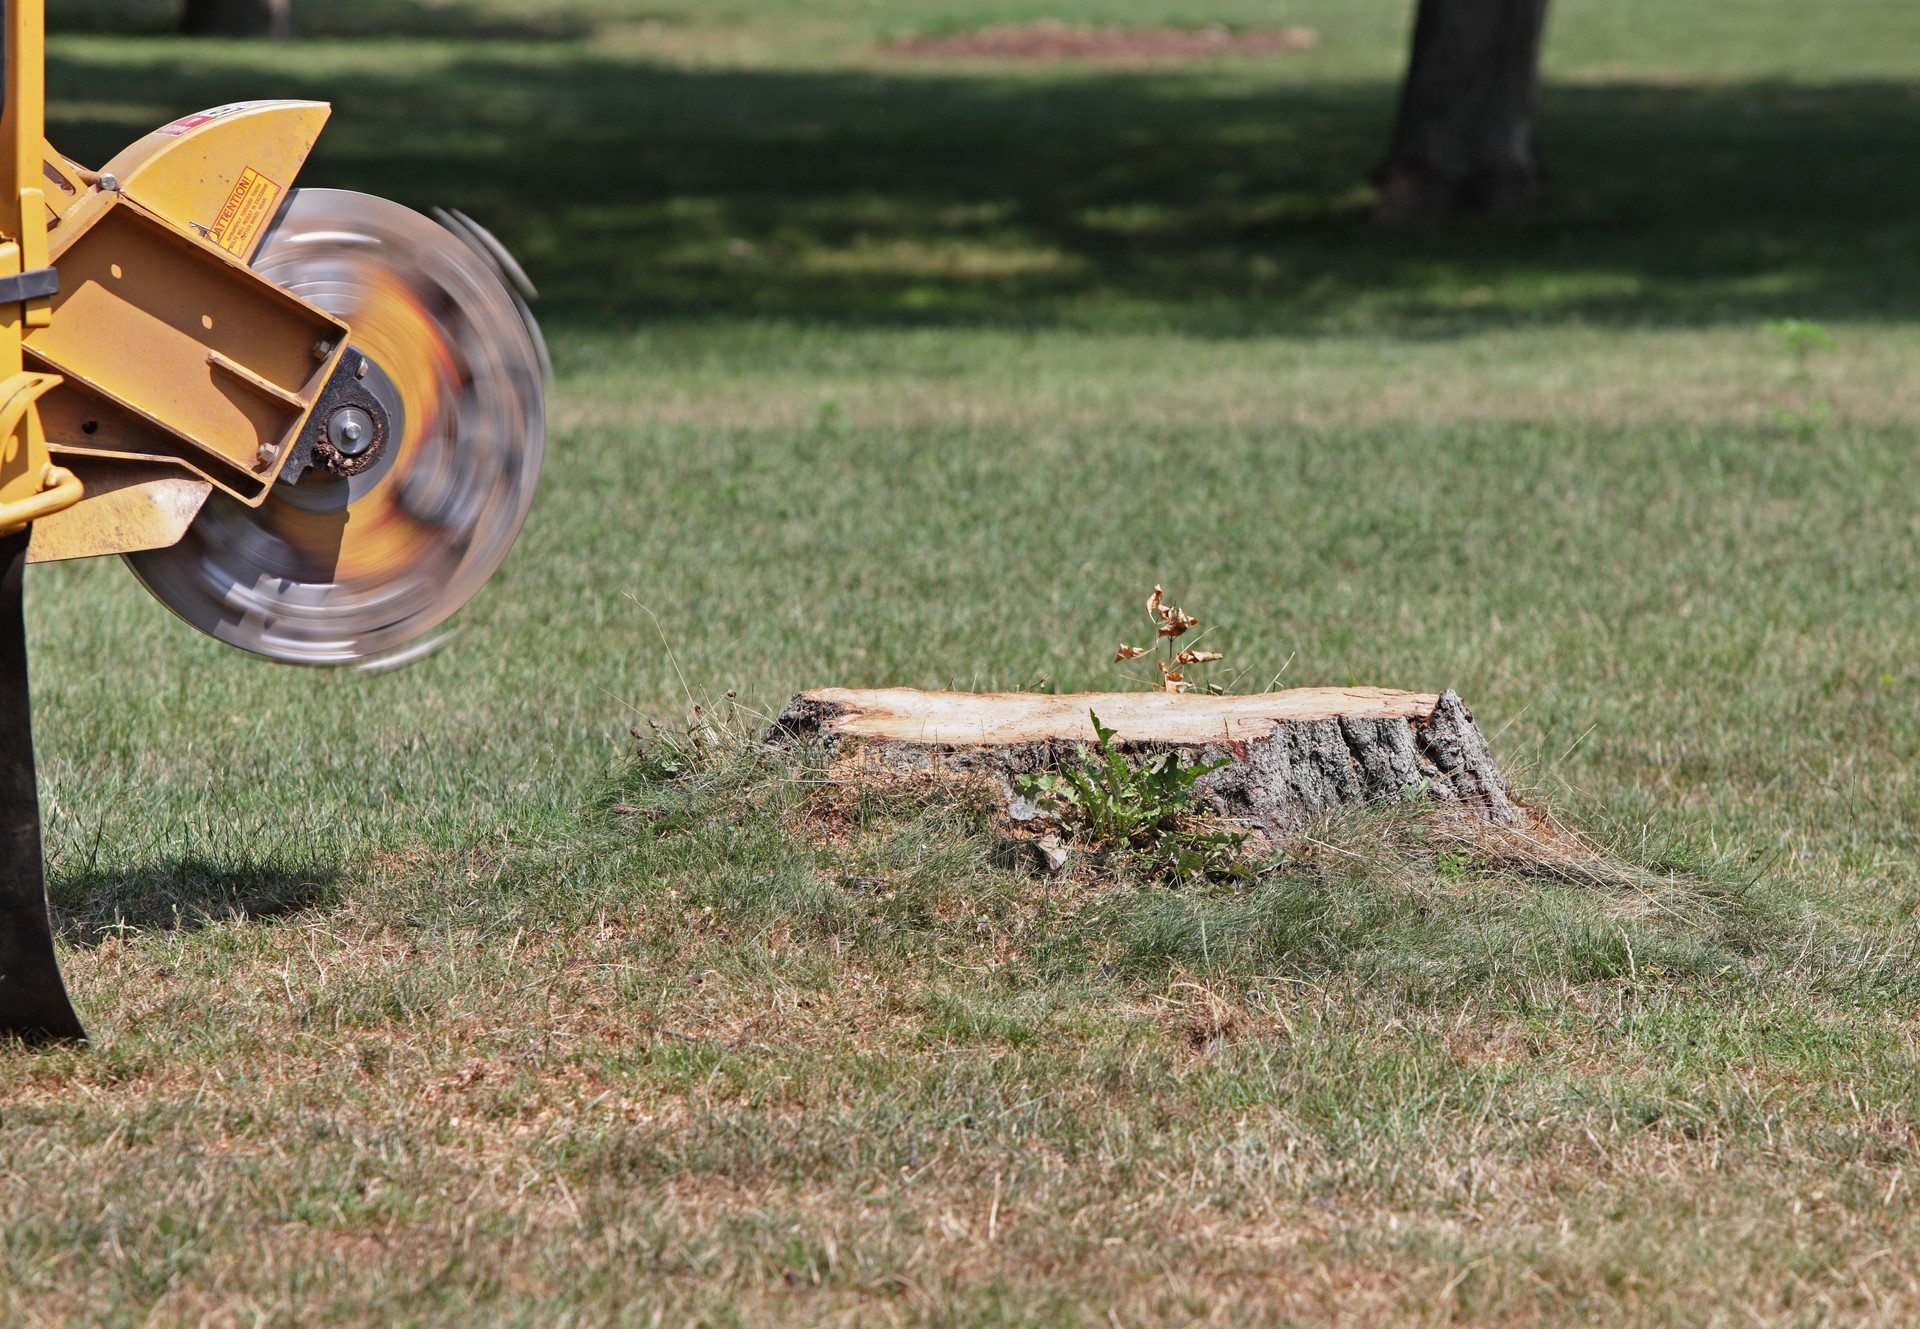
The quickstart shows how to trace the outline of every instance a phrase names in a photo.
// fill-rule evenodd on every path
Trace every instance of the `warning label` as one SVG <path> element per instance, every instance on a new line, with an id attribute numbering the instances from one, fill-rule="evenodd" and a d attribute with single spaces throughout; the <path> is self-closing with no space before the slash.
<path id="1" fill-rule="evenodd" d="M 213 223 L 205 229 L 207 237 L 229 252 L 240 256 L 271 219 L 283 191 L 281 187 L 250 168 L 244 169 Z"/>

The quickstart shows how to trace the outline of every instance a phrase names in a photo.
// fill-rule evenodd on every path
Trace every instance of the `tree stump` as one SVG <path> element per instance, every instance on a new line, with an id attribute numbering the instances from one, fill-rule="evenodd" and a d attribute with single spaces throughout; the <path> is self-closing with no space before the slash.
<path id="1" fill-rule="evenodd" d="M 836 757 L 856 759 L 874 775 L 939 769 L 989 776 L 1011 797 L 1016 777 L 1074 761 L 1096 742 L 1090 713 L 1115 732 L 1114 745 L 1130 757 L 1175 750 L 1184 762 L 1228 762 L 1198 782 L 1196 792 L 1218 815 L 1275 837 L 1287 836 L 1335 809 L 1422 796 L 1444 801 L 1492 824 L 1514 824 L 1520 816 L 1479 728 L 1456 693 L 1425 694 L 1378 688 L 1313 688 L 1244 696 L 1177 695 L 1151 692 L 1055 695 L 1030 693 L 985 694 L 828 688 L 796 693 L 766 737 L 769 744 L 820 744 Z"/>

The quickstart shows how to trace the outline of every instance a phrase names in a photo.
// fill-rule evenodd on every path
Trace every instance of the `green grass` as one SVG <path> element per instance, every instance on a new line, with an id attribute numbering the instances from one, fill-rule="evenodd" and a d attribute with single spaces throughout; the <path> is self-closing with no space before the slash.
<path id="1" fill-rule="evenodd" d="M 36 569 L 29 588 L 51 883 L 91 1050 L 0 1056 L 0 1320 L 31 1323 L 1388 1323 L 1910 1323 L 1920 1305 L 1914 1201 L 1916 871 L 1920 358 L 1920 11 L 1907 4 L 1556 0 L 1542 128 L 1554 192 L 1533 218 L 1411 235 L 1366 225 L 1362 179 L 1386 135 L 1407 5 L 977 1 L 313 5 L 303 43 L 271 48 L 124 35 L 170 7 L 105 1 L 68 7 L 50 65 L 54 141 L 88 163 L 180 112 L 248 95 L 325 96 L 338 108 L 305 179 L 473 212 L 528 262 L 558 367 L 547 475 L 522 542 L 447 650 L 394 675 L 297 674 L 197 639 L 111 563 Z M 834 839 L 811 834 L 822 791 L 746 757 L 661 785 L 630 766 L 628 726 L 734 690 L 757 713 L 820 684 L 1102 688 L 1155 580 L 1207 620 L 1246 689 L 1355 681 L 1460 691 L 1534 795 L 1615 848 L 1619 871 L 1579 880 L 1437 849 L 1398 817 L 1340 822 L 1234 895 L 1047 883 L 1007 865 L 967 809 L 875 799 Z M 1051 16 L 1084 21 L 1306 23 L 1323 39 L 1297 56 L 1136 70 L 928 66 L 887 56 L 891 37 Z M 1815 319 L 1835 343 L 1797 356 L 1773 321 Z"/>

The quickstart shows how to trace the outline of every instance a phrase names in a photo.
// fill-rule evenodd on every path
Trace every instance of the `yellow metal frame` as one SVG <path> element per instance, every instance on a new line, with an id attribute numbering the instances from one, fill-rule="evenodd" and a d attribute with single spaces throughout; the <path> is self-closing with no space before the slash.
<path id="1" fill-rule="evenodd" d="M 347 353 L 348 325 L 254 273 L 250 268 L 331 110 L 324 102 L 280 101 L 233 103 L 182 117 L 133 143 L 96 172 L 71 162 L 47 144 L 44 131 L 44 0 L 0 0 L 5 9 L 6 91 L 0 122 L 0 280 L 52 266 L 59 274 L 57 295 L 0 305 L 0 534 L 33 522 L 32 561 L 151 549 L 174 543 L 215 489 L 248 506 L 263 503 L 329 379 Z"/>
<path id="2" fill-rule="evenodd" d="M 44 151 L 44 0 L 13 0 L 5 5 L 5 104 L 0 116 L 0 233 L 9 238 L 0 243 L 0 279 L 47 266 L 47 217 L 38 167 Z M 62 383 L 58 375 L 26 371 L 23 340 L 28 328 L 47 325 L 51 314 L 43 300 L 0 305 L 0 534 L 10 533 L 75 505 L 84 496 L 84 486 L 71 471 L 52 465 L 37 409 L 38 398 Z M 33 170 L 34 184 L 26 183 L 28 169 Z"/>
<path id="3" fill-rule="evenodd" d="M 17 450 L 29 468 L 34 460 L 33 441 L 41 435 L 35 417 L 37 399 L 63 381 L 58 375 L 21 371 L 0 384 L 0 439 L 6 439 L 9 452 Z M 84 496 L 84 486 L 72 472 L 43 459 L 31 474 L 35 481 L 35 491 L 0 508 L 0 535 L 10 534 L 29 524 L 71 508 Z"/>

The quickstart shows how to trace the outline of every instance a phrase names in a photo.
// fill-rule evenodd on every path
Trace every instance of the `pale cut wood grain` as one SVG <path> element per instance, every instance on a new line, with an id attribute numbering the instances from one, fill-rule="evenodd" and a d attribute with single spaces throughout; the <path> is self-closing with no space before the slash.
<path id="1" fill-rule="evenodd" d="M 1151 692 L 1076 694 L 926 692 L 910 689 L 818 689 L 796 694 L 767 737 L 774 743 L 819 743 L 835 753 L 856 754 L 876 778 L 890 772 L 944 769 L 987 775 L 1011 796 L 1017 776 L 1082 759 L 1095 738 L 1091 715 L 1115 732 L 1115 744 L 1131 757 L 1172 750 L 1184 760 L 1228 764 L 1203 778 L 1197 790 L 1217 814 L 1272 834 L 1288 834 L 1340 807 L 1424 796 L 1448 802 L 1495 823 L 1513 822 L 1519 815 L 1483 735 L 1456 694 L 1357 687 L 1301 689 L 1243 696 L 1177 695 Z"/>

